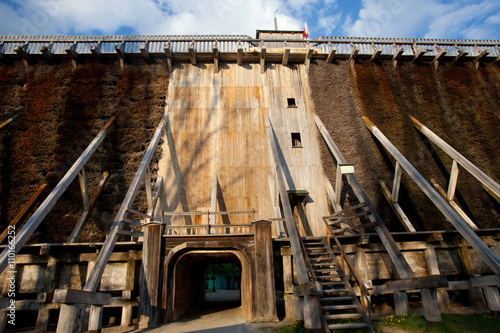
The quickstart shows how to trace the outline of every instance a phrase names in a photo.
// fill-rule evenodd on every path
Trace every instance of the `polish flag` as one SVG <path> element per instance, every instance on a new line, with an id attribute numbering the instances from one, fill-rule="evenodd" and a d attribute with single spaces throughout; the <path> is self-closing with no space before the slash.
<path id="1" fill-rule="evenodd" d="M 307 40 L 309 36 L 309 32 L 306 21 L 304 27 L 304 36 Z"/>

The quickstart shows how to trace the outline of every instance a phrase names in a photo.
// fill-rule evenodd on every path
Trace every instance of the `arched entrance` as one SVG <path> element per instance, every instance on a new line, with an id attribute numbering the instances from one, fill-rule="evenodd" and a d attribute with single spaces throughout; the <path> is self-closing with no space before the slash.
<path id="1" fill-rule="evenodd" d="M 251 269 L 250 264 L 243 253 L 237 250 L 199 249 L 185 249 L 176 255 L 172 255 L 169 261 L 167 291 L 166 295 L 169 306 L 167 312 L 167 322 L 175 321 L 186 315 L 197 313 L 207 313 L 220 311 L 230 308 L 239 308 L 235 313 L 245 319 L 252 320 Z M 223 277 L 223 269 L 213 270 L 214 266 L 225 266 L 235 266 L 239 273 L 235 284 L 233 279 L 233 285 L 236 289 L 227 288 L 227 277 Z M 213 292 L 213 282 L 218 282 Z M 208 285 L 206 277 L 210 278 Z M 210 279 L 215 276 L 215 280 Z"/>

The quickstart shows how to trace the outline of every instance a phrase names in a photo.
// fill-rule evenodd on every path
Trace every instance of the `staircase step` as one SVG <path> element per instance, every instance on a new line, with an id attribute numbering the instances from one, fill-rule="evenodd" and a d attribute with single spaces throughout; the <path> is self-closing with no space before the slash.
<path id="1" fill-rule="evenodd" d="M 328 320 L 334 320 L 347 319 L 360 318 L 363 316 L 359 313 L 346 313 L 344 314 L 338 314 L 328 315 L 324 315 L 324 318 Z"/>
<path id="2" fill-rule="evenodd" d="M 319 256 L 328 255 L 328 256 L 330 255 L 326 252 L 318 252 L 316 253 L 309 253 L 306 255 L 311 256 L 316 256 L 321 255 Z"/>
<path id="3" fill-rule="evenodd" d="M 328 328 L 332 330 L 352 329 L 359 329 L 368 327 L 368 325 L 364 323 L 352 323 L 348 324 L 332 324 L 328 325 Z"/>
<path id="4" fill-rule="evenodd" d="M 343 281 L 337 281 L 335 282 L 321 282 L 321 285 L 324 286 L 332 286 L 339 285 L 343 285 L 346 283 Z"/>
<path id="5" fill-rule="evenodd" d="M 329 305 L 323 306 L 320 308 L 324 311 L 344 310 L 358 309 L 357 308 L 357 306 L 353 304 L 354 305 Z"/>
<path id="6" fill-rule="evenodd" d="M 315 274 L 317 272 L 338 272 L 338 270 L 333 268 L 329 269 L 314 269 Z"/>
<path id="7" fill-rule="evenodd" d="M 323 243 L 319 242 L 303 242 L 305 247 L 315 245 L 313 246 L 318 245 L 323 245 Z"/>
<path id="8" fill-rule="evenodd" d="M 330 262 L 328 263 L 314 263 L 311 265 L 316 266 L 336 266 L 336 264 Z"/>
<path id="9" fill-rule="evenodd" d="M 348 300 L 353 301 L 353 297 L 351 296 L 343 296 L 339 297 L 325 297 L 321 298 L 321 301 L 329 302 L 332 301 L 350 301 Z"/>
<path id="10" fill-rule="evenodd" d="M 347 293 L 350 291 L 347 289 L 326 289 L 328 290 L 323 290 L 325 294 L 326 293 L 330 294 L 337 293 Z"/>
<path id="11" fill-rule="evenodd" d="M 341 278 L 342 276 L 343 275 L 333 274 L 331 275 L 325 275 L 315 276 L 319 279 L 326 279 Z"/>

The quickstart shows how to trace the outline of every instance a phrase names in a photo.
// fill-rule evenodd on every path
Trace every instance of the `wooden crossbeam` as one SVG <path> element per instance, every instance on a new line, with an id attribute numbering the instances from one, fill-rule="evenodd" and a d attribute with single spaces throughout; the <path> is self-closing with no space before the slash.
<path id="1" fill-rule="evenodd" d="M 428 275 L 430 276 L 416 277 L 408 279 L 395 280 L 387 282 L 384 286 L 387 288 L 387 292 L 403 291 L 415 289 L 439 288 L 443 288 L 448 287 L 448 282 L 446 276 L 438 275 Z"/>
<path id="2" fill-rule="evenodd" d="M 476 70 L 478 69 L 480 64 L 486 57 L 490 52 L 488 49 L 484 49 L 476 56 L 473 62 L 475 66 Z M 478 53 L 479 51 L 476 45 L 475 48 Z"/>
<path id="3" fill-rule="evenodd" d="M 405 213 L 401 207 L 398 202 L 393 200 L 395 194 L 391 192 L 385 183 L 385 182 L 381 181 L 380 183 L 381 185 L 381 189 L 384 196 L 388 202 L 403 226 L 408 232 L 415 232 L 416 230 Z"/>
<path id="4" fill-rule="evenodd" d="M 19 232 L 16 237 L 15 253 L 17 253 L 24 245 L 39 225 L 50 211 L 57 201 L 77 176 L 85 164 L 100 145 L 108 133 L 112 130 L 115 119 L 113 116 L 104 127 L 79 157 L 53 190 Z M 6 268 L 8 263 L 7 258 L 10 251 L 7 247 L 0 255 L 0 273 Z"/>
<path id="5" fill-rule="evenodd" d="M 443 214 L 478 253 L 481 257 L 496 274 L 500 273 L 500 259 L 480 238 L 468 225 L 453 209 L 432 187 L 413 166 L 395 147 L 371 121 L 367 117 L 363 117 L 367 127 L 385 148 L 401 165 L 401 166 Z"/>
<path id="6" fill-rule="evenodd" d="M 458 50 L 458 52 L 453 61 L 454 63 L 458 63 L 462 61 L 464 58 L 464 57 L 468 55 L 468 51 L 466 50 Z M 456 48 L 458 49 L 457 46 Z"/>
<path id="7" fill-rule="evenodd" d="M 425 55 L 426 51 L 427 50 L 417 49 L 416 48 L 414 56 L 412 60 L 412 62 L 417 62 L 421 61 L 422 57 Z"/>
<path id="8" fill-rule="evenodd" d="M 354 60 L 356 59 L 358 54 L 360 50 L 359 47 L 354 47 L 356 48 L 353 48 L 349 57 L 349 61 Z"/>
<path id="9" fill-rule="evenodd" d="M 55 289 L 52 303 L 77 304 L 107 305 L 111 303 L 111 294 L 94 292 L 84 291 L 80 290 L 64 289 Z"/>

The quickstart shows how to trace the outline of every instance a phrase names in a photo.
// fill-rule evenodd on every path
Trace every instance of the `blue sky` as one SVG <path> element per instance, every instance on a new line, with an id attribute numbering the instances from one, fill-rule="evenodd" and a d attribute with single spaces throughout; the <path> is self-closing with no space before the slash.
<path id="1" fill-rule="evenodd" d="M 257 29 L 274 29 L 273 19 L 276 14 L 279 30 L 302 30 L 306 21 L 312 38 L 323 36 L 445 38 L 462 39 L 500 39 L 500 0 L 494 0 L 320 0 L 99 0 L 0 0 L 0 35 L 86 35 L 139 34 L 240 34 L 254 36 Z"/>

